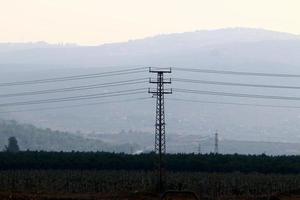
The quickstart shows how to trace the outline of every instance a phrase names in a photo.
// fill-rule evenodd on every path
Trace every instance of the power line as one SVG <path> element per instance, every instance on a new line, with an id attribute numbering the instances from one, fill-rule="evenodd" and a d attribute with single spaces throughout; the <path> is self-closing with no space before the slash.
<path id="1" fill-rule="evenodd" d="M 44 90 L 25 92 L 18 93 L 4 94 L 0 95 L 0 97 L 13 97 L 20 96 L 39 95 L 53 93 L 68 92 L 73 91 L 77 91 L 95 89 L 109 87 L 113 87 L 127 85 L 133 85 L 141 83 L 146 83 L 147 78 L 142 78 L 138 79 L 134 79 L 121 81 L 96 84 L 80 86 L 71 87 L 55 89 Z"/>
<path id="2" fill-rule="evenodd" d="M 235 93 L 222 92 L 210 91 L 194 90 L 186 89 L 174 88 L 173 92 L 174 91 L 185 93 L 190 93 L 207 95 L 222 96 L 240 97 L 243 98 L 251 98 L 268 99 L 285 100 L 292 100 L 299 101 L 300 99 L 300 97 L 292 97 L 280 96 L 262 95 L 253 94 Z"/>
<path id="3" fill-rule="evenodd" d="M 100 93 L 87 95 L 71 96 L 72 97 L 59 98 L 47 99 L 31 101 L 16 102 L 10 103 L 6 103 L 0 104 L 0 107 L 9 106 L 31 105 L 35 104 L 54 103 L 68 101 L 73 101 L 91 99 L 95 99 L 109 97 L 119 96 L 135 94 L 140 94 L 145 92 L 147 88 L 139 88 L 137 89 L 126 90 L 120 91 L 110 92 L 104 93 Z"/>
<path id="4" fill-rule="evenodd" d="M 258 104 L 239 103 L 229 102 L 213 101 L 195 100 L 190 99 L 174 98 L 166 98 L 169 100 L 174 101 L 191 102 L 197 103 L 212 104 L 228 105 L 245 106 L 262 107 L 279 108 L 290 108 L 295 109 L 293 108 L 300 109 L 300 106 L 294 106 L 276 105 Z"/>
<path id="5" fill-rule="evenodd" d="M 182 68 L 174 67 L 173 70 L 184 71 L 190 72 L 207 73 L 220 74 L 235 75 L 252 76 L 260 76 L 277 77 L 290 77 L 299 78 L 300 76 L 299 74 L 293 74 L 275 73 L 269 73 L 251 72 L 231 71 L 227 70 L 221 70 L 205 69 L 187 68 Z"/>
<path id="6" fill-rule="evenodd" d="M 300 87 L 298 86 L 287 86 L 273 85 L 255 84 L 242 83 L 230 82 L 213 81 L 201 80 L 188 79 L 176 78 L 172 78 L 173 81 L 184 82 L 192 83 L 207 84 L 217 85 L 232 86 L 237 86 L 254 87 L 271 88 L 288 89 L 300 89 Z"/>
<path id="7" fill-rule="evenodd" d="M 79 104 L 73 105 L 62 106 L 50 107 L 38 108 L 34 109 L 30 109 L 16 110 L 6 111 L 0 112 L 0 114 L 8 113 L 23 112 L 35 111 L 52 110 L 61 109 L 74 108 L 88 106 L 98 105 L 114 103 L 131 102 L 135 101 L 139 101 L 148 99 L 152 99 L 148 97 L 142 97 L 140 98 L 135 98 L 119 100 L 107 101 L 105 101 L 94 103 Z"/>
<path id="8" fill-rule="evenodd" d="M 94 78 L 103 77 L 114 76 L 130 74 L 137 73 L 145 72 L 146 68 L 142 67 L 138 68 L 135 68 L 120 70 L 106 72 L 98 73 L 87 74 L 71 76 L 57 77 L 53 78 L 41 79 L 32 80 L 20 81 L 12 82 L 0 83 L 0 87 L 9 86 L 24 85 L 39 84 L 55 82 L 60 82 L 73 80 L 77 80 Z"/>

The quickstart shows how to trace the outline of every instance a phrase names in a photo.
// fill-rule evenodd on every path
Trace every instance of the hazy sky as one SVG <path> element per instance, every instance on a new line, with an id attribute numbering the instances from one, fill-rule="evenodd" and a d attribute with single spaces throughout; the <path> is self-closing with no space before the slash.
<path id="1" fill-rule="evenodd" d="M 0 0 L 0 42 L 15 42 L 46 41 L 52 43 L 60 43 L 97 44 L 122 41 L 150 36 L 165 33 L 182 32 L 199 30 L 204 29 L 214 29 L 230 27 L 249 27 L 262 28 L 298 34 L 300 34 L 300 0 Z"/>

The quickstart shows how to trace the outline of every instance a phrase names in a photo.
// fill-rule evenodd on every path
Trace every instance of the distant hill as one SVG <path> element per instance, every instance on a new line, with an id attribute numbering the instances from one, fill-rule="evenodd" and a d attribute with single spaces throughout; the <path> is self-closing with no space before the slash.
<path id="1" fill-rule="evenodd" d="M 238 28 L 228 28 L 230 29 L 209 30 L 181 33 L 160 35 L 121 43 L 105 44 L 97 46 L 53 45 L 45 43 L 13 44 L 0 44 L 0 82 L 5 82 L 40 79 L 94 73 L 139 66 L 144 67 L 171 67 L 230 70 L 237 71 L 300 74 L 300 36 L 291 34 L 260 29 Z M 217 128 L 220 132 L 220 137 L 226 140 L 258 141 L 281 142 L 289 152 L 298 151 L 296 147 L 288 148 L 290 143 L 300 143 L 300 136 L 299 109 L 254 107 L 204 103 L 195 103 L 166 100 L 166 112 L 167 136 L 175 135 L 174 141 L 178 135 L 196 135 L 203 136 L 213 134 Z M 57 106 L 86 103 L 98 103 L 102 100 L 95 99 L 88 101 L 67 102 L 15 107 L 0 107 L 0 117 L 4 119 L 11 119 L 41 127 L 70 132 L 75 132 L 79 130 L 84 133 L 106 134 L 119 133 L 122 129 L 143 132 L 153 132 L 155 110 L 154 99 L 149 99 L 144 101 L 116 103 L 82 107 L 67 109 L 45 110 L 38 112 L 23 112 L 5 113 L 6 111 Z M 192 73 L 173 70 L 169 76 L 173 78 L 182 78 L 211 81 L 274 85 L 300 86 L 299 78 L 258 77 Z M 299 90 L 215 85 L 185 83 L 173 81 L 170 87 L 219 92 L 300 97 Z M 153 75 L 146 71 L 142 73 L 120 76 L 46 84 L 9 87 L 1 87 L 0 94 L 8 94 L 26 91 L 33 91 L 96 84 L 139 78 L 148 78 Z M 179 93 L 174 91 L 173 95 L 168 97 L 212 102 L 216 101 L 234 103 L 300 106 L 299 101 L 288 101 L 265 99 L 256 99 Z M 0 98 L 0 103 L 4 103 L 33 100 L 42 100 L 52 98 L 58 98 L 120 90 L 153 87 L 146 80 L 145 83 L 84 91 L 67 92 L 54 94 L 20 97 Z M 145 93 L 134 97 L 151 97 L 145 89 Z M 229 143 L 233 146 L 243 147 L 248 145 L 237 145 L 233 142 Z M 108 101 L 122 98 L 113 97 L 104 99 Z M 109 138 L 111 142 L 119 141 L 118 138 Z M 153 143 L 153 134 L 148 137 Z M 259 152 L 266 149 L 264 145 Z M 231 153 L 236 150 L 228 149 Z M 272 150 L 277 146 L 273 145 Z"/>
<path id="2" fill-rule="evenodd" d="M 137 149 L 137 145 L 122 144 L 118 145 L 111 144 L 103 142 L 98 139 L 87 139 L 83 137 L 73 134 L 67 132 L 55 131 L 50 129 L 46 129 L 36 128 L 35 126 L 27 124 L 21 124 L 14 121 L 6 121 L 0 120 L 0 150 L 4 149 L 5 145 L 7 145 L 8 138 L 12 136 L 16 137 L 18 141 L 21 150 L 56 151 L 97 151 L 120 152 L 125 152 L 129 153 L 131 148 Z"/>
<path id="3" fill-rule="evenodd" d="M 153 66 L 185 66 L 190 65 L 201 67 L 237 67 L 242 64 L 246 67 L 250 64 L 264 65 L 277 62 L 288 65 L 295 65 L 300 64 L 299 57 L 300 36 L 291 34 L 260 29 L 238 28 L 231 28 L 207 31 L 200 31 L 161 35 L 120 43 L 105 44 L 97 46 L 54 45 L 51 45 L 43 42 L 35 43 L 14 44 L 10 43 L 0 44 L 0 69 L 9 66 L 18 69 L 39 69 L 87 67 L 120 66 L 140 65 Z M 267 68 L 259 70 L 269 70 Z"/>
<path id="4" fill-rule="evenodd" d="M 61 48 L 74 47 L 78 46 L 76 44 L 72 44 L 68 43 L 64 44 L 51 44 L 41 41 L 37 42 L 21 43 L 0 43 L 0 52 L 8 52 L 12 51 L 29 50 L 36 49 L 53 48 Z"/>
<path id="5" fill-rule="evenodd" d="M 298 143 L 275 142 L 257 141 L 235 140 L 223 139 L 219 139 L 219 153 L 226 154 L 253 154 L 257 155 L 261 154 L 274 155 L 300 155 L 300 144 Z M 183 152 L 188 153 L 199 153 L 199 149 L 202 154 L 210 153 L 214 152 L 214 140 L 213 136 L 189 135 L 185 134 L 183 135 L 171 134 L 167 134 L 167 153 L 179 153 Z M 149 152 L 153 150 L 154 146 L 154 133 L 146 133 L 134 131 L 123 131 L 118 134 L 102 134 L 88 135 L 89 138 L 99 139 L 105 142 L 124 143 L 128 143 L 130 142 L 139 144 L 141 152 Z"/>

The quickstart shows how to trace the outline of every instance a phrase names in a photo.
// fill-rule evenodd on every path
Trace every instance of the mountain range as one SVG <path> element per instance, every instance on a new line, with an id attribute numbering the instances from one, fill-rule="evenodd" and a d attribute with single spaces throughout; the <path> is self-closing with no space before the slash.
<path id="1" fill-rule="evenodd" d="M 160 35 L 121 43 L 104 44 L 96 46 L 82 46 L 74 44 L 50 44 L 43 42 L 18 44 L 14 43 L 0 43 L 0 83 L 77 75 L 110 71 L 138 67 L 169 67 L 187 69 L 206 69 L 240 71 L 245 72 L 300 74 L 300 36 L 292 34 L 260 29 L 240 28 L 230 28 L 226 29 L 210 30 Z M 227 97 L 207 95 L 183 94 L 175 92 L 166 99 L 166 119 L 168 135 L 197 135 L 201 137 L 213 135 L 217 128 L 223 141 L 236 141 L 300 143 L 299 128 L 299 101 Z M 52 109 L 36 112 L 32 111 L 20 112 L 21 110 L 70 105 L 70 102 L 13 107 L 0 107 L 0 117 L 4 119 L 13 119 L 25 123 L 29 123 L 41 128 L 50 128 L 56 130 L 73 132 L 80 131 L 82 137 L 88 137 L 92 134 L 100 135 L 118 133 L 122 130 L 152 133 L 155 114 L 155 101 L 150 99 L 142 102 L 131 102 L 113 103 L 67 109 Z M 193 73 L 186 71 L 172 70 L 171 78 L 185 78 L 199 80 L 253 84 L 283 85 L 300 86 L 300 81 L 296 78 L 260 77 Z M 180 83 L 173 81 L 170 87 L 209 91 L 280 96 L 300 96 L 299 90 L 291 89 L 283 89 L 209 85 L 205 84 Z M 154 77 L 146 69 L 144 73 L 122 76 L 47 84 L 7 87 L 1 87 L 1 94 L 79 86 L 89 84 L 103 83 L 129 79 Z M 115 88 L 98 89 L 81 92 L 68 92 L 53 94 L 22 97 L 0 98 L 0 103 L 68 97 L 70 96 L 136 88 L 146 88 L 154 86 L 147 82 L 131 87 L 122 86 Z M 171 98 L 179 98 L 202 101 L 293 106 L 296 108 L 279 108 L 252 106 L 241 106 L 210 103 L 199 103 L 172 101 Z M 101 100 L 78 101 L 73 103 L 97 103 Z M 145 89 L 145 94 L 136 97 L 150 97 Z M 108 101 L 117 99 L 107 97 Z"/>
<path id="2" fill-rule="evenodd" d="M 300 36 L 291 34 L 260 29 L 236 28 L 224 29 L 205 31 L 200 31 L 181 33 L 162 35 L 120 43 L 105 44 L 97 46 L 81 46 L 70 44 L 57 44 L 53 45 L 43 42 L 18 44 L 12 43 L 4 43 L 0 44 L 0 63 L 1 69 L 7 70 L 8 66 L 19 70 L 24 69 L 35 69 L 39 70 L 83 67 L 128 66 L 146 65 L 147 66 L 192 66 L 201 67 L 234 68 L 247 69 L 251 66 L 252 71 L 259 70 L 263 71 L 272 70 L 268 68 L 262 68 L 263 65 L 268 65 L 272 64 L 273 68 L 284 64 L 289 70 L 293 70 L 293 66 L 299 65 L 299 50 Z M 275 68 L 278 70 L 288 70 L 286 69 Z"/>

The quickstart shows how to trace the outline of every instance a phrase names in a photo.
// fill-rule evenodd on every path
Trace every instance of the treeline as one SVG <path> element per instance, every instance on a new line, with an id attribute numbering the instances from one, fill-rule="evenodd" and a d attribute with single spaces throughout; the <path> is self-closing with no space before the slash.
<path id="1" fill-rule="evenodd" d="M 155 169 L 157 157 L 157 155 L 153 153 L 136 155 L 131 155 L 119 153 L 93 152 L 33 152 L 28 151 L 24 152 L 13 153 L 3 152 L 0 153 L 0 169 L 3 170 L 26 169 L 68 169 L 79 170 L 83 169 L 92 170 L 144 170 L 146 171 Z M 267 173 L 274 173 L 289 174 L 300 173 L 300 156 L 278 156 L 256 155 L 234 155 L 206 154 L 202 155 L 194 154 L 169 154 L 165 156 L 166 169 L 170 171 L 188 171 L 211 172 L 242 172 L 246 173 L 250 172 Z"/>

